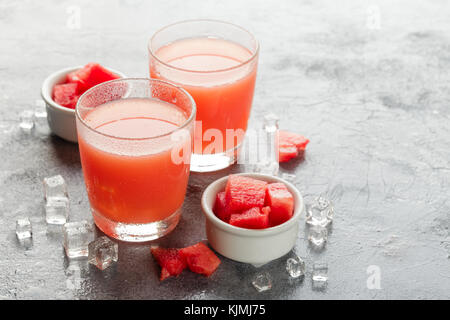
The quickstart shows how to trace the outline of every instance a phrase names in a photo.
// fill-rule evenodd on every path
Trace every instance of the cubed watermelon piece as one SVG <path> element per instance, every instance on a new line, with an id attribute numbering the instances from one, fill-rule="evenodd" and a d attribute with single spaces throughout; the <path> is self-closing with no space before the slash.
<path id="1" fill-rule="evenodd" d="M 291 144 L 285 144 L 281 145 L 280 143 L 279 148 L 279 162 L 286 162 L 298 156 L 298 150 L 295 145 Z"/>
<path id="2" fill-rule="evenodd" d="M 121 77 L 120 76 L 110 71 L 99 64 L 94 64 L 91 68 L 91 73 L 89 78 L 88 79 L 88 83 L 91 87 L 104 82 L 112 80 L 118 79 Z"/>
<path id="3" fill-rule="evenodd" d="M 78 85 L 77 83 L 69 83 L 65 84 L 58 84 L 53 87 L 52 97 L 55 102 L 60 105 L 68 108 L 75 109 L 78 100 L 80 95 Z"/>
<path id="4" fill-rule="evenodd" d="M 193 272 L 207 276 L 209 276 L 217 269 L 221 262 L 220 260 L 209 247 L 201 242 L 186 248 L 180 249 L 180 254 L 184 257 L 189 269 Z"/>
<path id="5" fill-rule="evenodd" d="M 285 222 L 291 218 L 293 214 L 294 208 L 294 199 L 292 194 L 290 193 L 285 184 L 281 183 L 272 183 L 267 186 L 266 205 L 270 206 L 269 222 L 271 226 L 275 226 Z"/>
<path id="6" fill-rule="evenodd" d="M 214 203 L 213 211 L 218 218 L 228 223 L 231 215 L 231 210 L 230 210 L 226 200 L 226 194 L 223 190 L 223 192 L 219 192 L 216 196 L 215 205 Z"/>
<path id="7" fill-rule="evenodd" d="M 243 228 L 252 229 L 263 229 L 269 227 L 269 219 L 270 207 L 265 207 L 261 209 L 260 207 L 255 207 L 240 213 L 236 213 L 231 215 L 229 223 L 234 226 Z"/>
<path id="8" fill-rule="evenodd" d="M 178 276 L 187 266 L 184 256 L 180 254 L 180 249 L 168 248 L 152 247 L 151 252 L 154 257 L 157 261 L 161 268 L 160 280 L 162 281 L 171 276 Z"/>
<path id="9" fill-rule="evenodd" d="M 78 83 L 80 92 L 83 93 L 87 90 L 96 85 L 104 82 L 120 78 L 118 75 L 108 70 L 99 64 L 97 63 L 89 63 L 82 68 L 78 70 L 72 72 L 67 75 L 67 83 Z"/>
<path id="10" fill-rule="evenodd" d="M 279 162 L 286 162 L 293 158 L 297 157 L 300 152 L 304 151 L 306 147 L 310 140 L 301 135 L 296 133 L 280 130 L 278 134 L 279 140 L 278 139 L 279 158 Z"/>
<path id="11" fill-rule="evenodd" d="M 282 142 L 287 142 L 287 143 L 295 145 L 298 150 L 303 149 L 305 149 L 308 143 L 309 143 L 309 139 L 306 138 L 302 135 L 295 133 L 282 130 L 279 130 L 279 141 Z"/>
<path id="12" fill-rule="evenodd" d="M 266 192 L 265 191 L 267 182 L 255 179 L 248 177 L 237 175 L 231 175 L 228 179 L 225 191 L 226 193 L 226 200 L 228 204 L 230 210 L 234 212 L 241 212 L 250 209 L 254 207 L 263 207 L 264 205 Z"/>
<path id="13" fill-rule="evenodd" d="M 91 70 L 93 63 L 89 63 L 82 68 L 74 71 L 67 74 L 66 78 L 66 82 L 69 83 L 74 83 L 78 85 L 79 89 L 80 92 L 84 92 L 88 89 L 89 89 L 87 82 L 88 77 L 90 76 Z"/>

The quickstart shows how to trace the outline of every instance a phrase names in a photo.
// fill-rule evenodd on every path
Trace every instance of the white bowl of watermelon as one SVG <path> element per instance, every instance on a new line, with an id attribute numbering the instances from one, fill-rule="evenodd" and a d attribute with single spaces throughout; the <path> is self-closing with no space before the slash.
<path id="1" fill-rule="evenodd" d="M 304 210 L 304 202 L 302 196 L 295 186 L 285 180 L 278 177 L 263 174 L 249 173 L 229 175 L 217 180 L 208 186 L 203 193 L 201 203 L 206 220 L 206 232 L 209 244 L 220 254 L 230 259 L 240 262 L 249 263 L 255 265 L 261 265 L 281 257 L 289 252 L 295 245 L 299 229 L 299 221 Z"/>
<path id="2" fill-rule="evenodd" d="M 41 95 L 46 104 L 47 118 L 50 129 L 56 135 L 68 141 L 77 142 L 77 138 L 75 110 L 76 102 L 81 95 L 90 88 L 100 83 L 107 81 L 125 77 L 122 73 L 112 69 L 104 67 L 96 63 L 90 63 L 84 66 L 66 68 L 53 73 L 44 80 L 41 90 Z"/>

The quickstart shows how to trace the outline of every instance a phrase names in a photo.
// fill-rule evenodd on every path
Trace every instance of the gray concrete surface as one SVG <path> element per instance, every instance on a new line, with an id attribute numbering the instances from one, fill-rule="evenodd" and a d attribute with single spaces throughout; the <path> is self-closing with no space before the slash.
<path id="1" fill-rule="evenodd" d="M 276 1 L 154 1 L 132 0 L 97 1 L 20 1 L 0 0 L 0 299 L 341 299 L 450 299 L 450 199 L 450 5 L 446 0 L 428 1 L 323 1 L 280 0 Z M 20 134 L 18 116 L 20 110 L 33 108 L 43 80 L 50 73 L 61 68 L 97 61 L 132 76 L 148 76 L 146 41 L 160 26 L 190 18 L 215 18 L 237 23 L 252 31 L 261 43 L 260 65 L 250 126 L 258 126 L 265 113 L 275 110 L 282 116 L 280 127 L 303 134 L 312 139 L 304 158 L 282 165 L 282 171 L 296 174 L 296 185 L 308 198 L 341 184 L 345 194 L 336 204 L 336 216 L 327 247 L 323 252 L 315 252 L 308 246 L 303 219 L 294 252 L 306 258 L 308 273 L 303 282 L 291 281 L 284 269 L 286 256 L 259 268 L 224 259 L 218 271 L 209 279 L 187 272 L 178 278 L 159 283 L 159 268 L 150 256 L 149 245 L 120 243 L 119 264 L 102 272 L 84 262 L 70 262 L 64 257 L 60 236 L 48 234 L 43 218 L 42 178 L 60 173 L 67 179 L 74 219 L 89 218 L 90 212 L 82 175 L 77 146 L 45 133 L 39 133 L 32 137 Z M 231 172 L 245 172 L 245 166 L 236 166 L 213 174 L 192 174 L 180 224 L 172 234 L 155 242 L 165 246 L 186 246 L 206 238 L 199 200 L 203 189 L 212 181 Z M 14 236 L 15 220 L 20 216 L 30 216 L 34 229 L 34 245 L 28 250 L 21 247 Z M 312 291 L 310 274 L 313 260 L 329 262 L 329 285 L 325 291 Z M 251 278 L 259 271 L 269 271 L 274 281 L 272 290 L 259 294 L 251 285 Z M 373 270 L 380 270 L 380 289 L 372 288 Z"/>

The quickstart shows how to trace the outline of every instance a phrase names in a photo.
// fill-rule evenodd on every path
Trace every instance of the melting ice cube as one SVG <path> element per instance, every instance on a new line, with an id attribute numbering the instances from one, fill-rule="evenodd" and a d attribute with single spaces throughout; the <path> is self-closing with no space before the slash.
<path id="1" fill-rule="evenodd" d="M 319 290 L 323 289 L 327 286 L 328 278 L 328 264 L 323 262 L 315 262 L 313 266 L 312 278 L 313 286 L 314 289 L 319 289 Z"/>
<path id="2" fill-rule="evenodd" d="M 34 127 L 34 112 L 30 110 L 25 110 L 20 113 L 20 121 L 19 126 L 22 131 L 23 132 L 28 134 L 31 133 Z"/>
<path id="3" fill-rule="evenodd" d="M 264 272 L 265 273 L 261 273 L 257 274 L 252 282 L 252 284 L 258 292 L 263 292 L 271 289 L 272 287 L 272 281 L 270 276 L 268 273 Z"/>
<path id="4" fill-rule="evenodd" d="M 278 151 L 278 140 L 278 122 L 279 118 L 275 114 L 271 113 L 264 116 L 264 121 L 263 128 L 265 135 L 265 141 L 263 138 L 263 145 L 260 145 L 261 158 L 255 168 L 256 171 L 259 172 L 272 175 L 277 175 L 279 170 Z"/>
<path id="5" fill-rule="evenodd" d="M 88 247 L 88 262 L 94 265 L 101 270 L 103 270 L 107 268 L 114 263 L 118 261 L 118 244 L 114 242 L 107 237 L 106 236 L 102 236 L 91 242 Z"/>
<path id="6" fill-rule="evenodd" d="M 22 240 L 33 237 L 32 236 L 32 226 L 30 220 L 27 218 L 21 218 L 16 221 L 16 233 L 18 240 Z"/>
<path id="7" fill-rule="evenodd" d="M 50 225 L 61 225 L 65 224 L 68 220 L 70 211 L 69 200 L 67 197 L 50 197 L 46 202 L 45 206 L 45 210 L 46 222 Z"/>
<path id="8" fill-rule="evenodd" d="M 91 222 L 85 220 L 65 223 L 63 228 L 64 238 L 64 246 L 66 254 L 68 258 L 88 257 L 88 246 L 91 241 L 93 237 L 93 230 L 94 228 Z"/>
<path id="9" fill-rule="evenodd" d="M 334 214 L 334 208 L 332 202 L 323 196 L 321 195 L 314 199 L 312 203 L 308 204 L 306 210 L 306 222 L 313 226 L 318 226 L 325 227 L 332 222 Z"/>
<path id="10" fill-rule="evenodd" d="M 67 186 L 64 179 L 61 175 L 54 175 L 56 176 L 48 177 L 43 179 L 44 191 L 44 196 L 45 200 L 49 201 L 49 198 L 66 198 L 68 197 Z"/>
<path id="11" fill-rule="evenodd" d="M 297 257 L 287 259 L 286 264 L 286 269 L 291 278 L 298 278 L 305 275 L 305 272 L 306 268 L 305 263 L 303 259 L 297 256 Z"/>
<path id="12" fill-rule="evenodd" d="M 316 248 L 323 248 L 327 240 L 328 232 L 326 228 L 327 227 L 317 226 L 310 226 L 309 230 L 308 231 L 308 239 L 311 244 Z"/>

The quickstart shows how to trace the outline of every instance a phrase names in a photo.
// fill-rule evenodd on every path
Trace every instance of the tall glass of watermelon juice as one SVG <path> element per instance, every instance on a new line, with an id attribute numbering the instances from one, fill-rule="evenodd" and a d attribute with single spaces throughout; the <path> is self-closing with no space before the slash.
<path id="1" fill-rule="evenodd" d="M 193 97 L 197 106 L 197 115 L 194 139 L 194 148 L 191 163 L 191 171 L 204 172 L 220 170 L 234 163 L 241 144 L 244 138 L 250 113 L 254 91 L 257 67 L 259 47 L 255 38 L 247 31 L 235 25 L 219 21 L 209 20 L 191 20 L 177 23 L 166 27 L 156 32 L 150 40 L 148 45 L 149 55 L 150 74 L 151 78 L 163 79 L 181 86 L 187 90 Z"/>
<path id="2" fill-rule="evenodd" d="M 84 178 L 94 220 L 97 226 L 108 235 L 124 241 L 146 241 L 158 238 L 173 230 L 179 220 L 188 182 L 194 122 L 196 111 L 195 101 L 183 88 L 159 80 L 143 79 L 120 79 L 104 83 L 93 87 L 80 97 L 76 109 L 76 118 L 79 147 Z"/>

